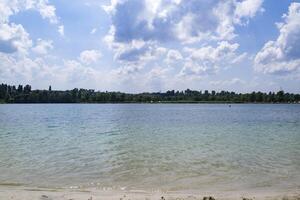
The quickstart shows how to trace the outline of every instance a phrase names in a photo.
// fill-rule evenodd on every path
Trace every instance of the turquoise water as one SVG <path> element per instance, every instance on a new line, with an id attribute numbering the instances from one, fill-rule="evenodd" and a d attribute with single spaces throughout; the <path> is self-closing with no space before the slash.
<path id="1" fill-rule="evenodd" d="M 234 105 L 188 104 L 54 104 L 48 105 L 38 104 L 36 105 L 0 105 L 0 183 L 16 183 L 28 186 L 61 187 L 79 186 L 90 187 L 107 187 L 150 190 L 218 190 L 222 191 L 256 189 L 268 189 L 299 190 L 300 186 L 300 105 Z"/>

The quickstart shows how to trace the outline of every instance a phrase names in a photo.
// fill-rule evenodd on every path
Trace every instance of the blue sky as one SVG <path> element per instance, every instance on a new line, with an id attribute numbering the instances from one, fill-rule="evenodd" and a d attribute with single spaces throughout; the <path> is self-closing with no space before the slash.
<path id="1" fill-rule="evenodd" d="M 162 0 L 75 0 L 71 2 L 66 0 L 0 0 L 0 82 L 12 84 L 31 84 L 33 88 L 46 88 L 51 84 L 53 89 L 91 88 L 102 91 L 109 90 L 129 92 L 156 91 L 193 89 L 202 90 L 230 90 L 239 92 L 264 91 L 276 91 L 280 89 L 291 92 L 300 93 L 300 1 L 277 0 Z"/>

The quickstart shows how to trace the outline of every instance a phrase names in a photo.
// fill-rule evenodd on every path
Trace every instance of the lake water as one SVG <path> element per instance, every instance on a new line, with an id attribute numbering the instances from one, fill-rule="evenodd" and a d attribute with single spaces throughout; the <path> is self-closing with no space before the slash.
<path id="1" fill-rule="evenodd" d="M 127 189 L 183 191 L 192 190 L 212 190 L 225 191 L 267 189 L 274 190 L 300 190 L 300 105 L 263 105 L 233 104 L 231 108 L 225 104 L 70 104 L 37 104 L 35 105 L 0 105 L 0 184 L 19 184 L 27 186 L 60 187 L 78 186 L 83 187 L 109 187 Z"/>

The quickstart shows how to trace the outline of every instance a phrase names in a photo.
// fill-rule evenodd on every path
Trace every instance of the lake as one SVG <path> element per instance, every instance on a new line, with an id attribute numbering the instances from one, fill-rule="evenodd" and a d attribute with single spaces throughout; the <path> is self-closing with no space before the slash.
<path id="1" fill-rule="evenodd" d="M 204 190 L 232 191 L 241 190 L 300 190 L 300 105 L 234 104 L 230 107 L 225 104 L 34 104 L 2 104 L 0 108 L 0 184 L 18 184 L 26 186 L 59 187 L 92 187 L 120 189 L 183 191 Z"/>

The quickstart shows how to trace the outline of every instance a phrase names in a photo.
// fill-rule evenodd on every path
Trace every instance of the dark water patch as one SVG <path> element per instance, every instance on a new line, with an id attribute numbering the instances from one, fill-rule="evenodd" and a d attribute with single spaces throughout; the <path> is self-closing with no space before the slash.
<path id="1" fill-rule="evenodd" d="M 0 186 L 11 186 L 15 187 L 20 186 L 24 186 L 24 184 L 18 183 L 0 183 Z"/>
<path id="2" fill-rule="evenodd" d="M 106 135 L 110 136 L 119 135 L 120 133 L 120 131 L 118 130 L 111 130 L 113 131 L 109 131 L 99 132 L 96 134 L 101 135 Z"/>

